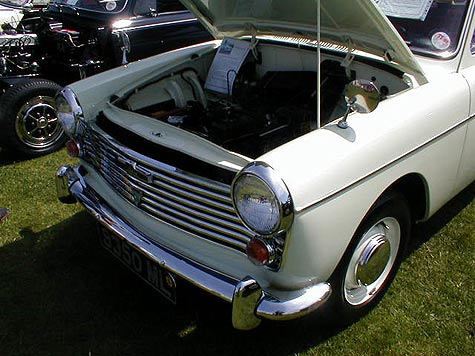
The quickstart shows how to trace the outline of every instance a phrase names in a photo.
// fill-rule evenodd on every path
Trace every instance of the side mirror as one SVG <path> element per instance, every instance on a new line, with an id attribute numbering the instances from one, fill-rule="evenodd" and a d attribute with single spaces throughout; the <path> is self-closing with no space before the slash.
<path id="1" fill-rule="evenodd" d="M 380 92 L 372 81 L 360 79 L 361 80 L 355 80 L 348 84 L 345 95 L 345 99 L 347 103 L 347 109 L 344 118 L 338 122 L 338 127 L 345 129 L 348 127 L 347 118 L 350 112 L 354 111 L 360 113 L 369 113 L 375 110 L 379 104 L 380 100 Z"/>

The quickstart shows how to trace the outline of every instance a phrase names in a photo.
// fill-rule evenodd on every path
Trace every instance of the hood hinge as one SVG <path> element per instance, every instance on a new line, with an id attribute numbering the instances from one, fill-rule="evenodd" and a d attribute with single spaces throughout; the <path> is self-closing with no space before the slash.
<path id="1" fill-rule="evenodd" d="M 388 50 L 386 50 L 384 54 L 384 57 L 385 61 L 390 62 L 394 61 L 393 60 L 393 56 L 391 54 L 392 51 Z"/>
<path id="2" fill-rule="evenodd" d="M 347 53 L 344 59 L 341 63 L 341 66 L 345 68 L 346 73 L 347 77 L 351 77 L 350 69 L 349 68 L 351 64 L 355 57 L 354 50 L 354 45 L 351 39 L 352 38 L 348 38 L 347 43 L 347 49 L 348 47 Z"/>
<path id="3" fill-rule="evenodd" d="M 256 27 L 251 23 L 246 24 L 248 25 L 251 31 L 251 45 L 250 49 L 256 61 L 259 63 L 260 61 L 259 52 L 258 54 L 257 47 L 258 42 L 257 35 L 258 31 Z"/>

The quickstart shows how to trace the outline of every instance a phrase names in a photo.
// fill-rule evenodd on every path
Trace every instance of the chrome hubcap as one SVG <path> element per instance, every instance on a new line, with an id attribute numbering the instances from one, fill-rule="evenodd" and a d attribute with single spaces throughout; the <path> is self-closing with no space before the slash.
<path id="1" fill-rule="evenodd" d="M 363 235 L 356 248 L 350 260 L 346 274 L 344 284 L 344 297 L 349 304 L 356 306 L 362 305 L 373 299 L 383 287 L 395 262 L 399 248 L 401 235 L 400 226 L 397 220 L 391 217 L 387 217 L 379 221 L 374 225 Z"/>
<path id="2" fill-rule="evenodd" d="M 54 98 L 47 96 L 38 96 L 30 100 L 23 105 L 18 112 L 16 119 L 16 132 L 19 139 L 25 144 L 33 148 L 44 148 L 54 144 L 61 136 L 63 132 L 62 128 L 57 118 L 57 115 L 54 106 Z"/>

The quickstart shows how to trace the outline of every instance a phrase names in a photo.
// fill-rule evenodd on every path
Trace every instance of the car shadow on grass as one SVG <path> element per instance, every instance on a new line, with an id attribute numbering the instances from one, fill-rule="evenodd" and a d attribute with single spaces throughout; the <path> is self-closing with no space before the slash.
<path id="1" fill-rule="evenodd" d="M 300 352 L 325 340 L 340 331 L 324 329 L 320 332 L 312 324 L 300 322 L 278 323 L 267 322 L 257 329 L 247 332 L 234 330 L 231 325 L 231 308 L 229 304 L 185 283 L 178 285 L 179 302 L 177 306 L 172 305 L 137 277 L 99 245 L 96 224 L 86 212 L 80 212 L 69 219 L 40 232 L 25 228 L 20 231 L 21 238 L 0 248 L 0 348 L 2 355 L 167 355 L 268 355 L 286 355 Z"/>
<path id="2" fill-rule="evenodd" d="M 22 156 L 18 153 L 11 150 L 10 150 L 0 147 L 0 167 L 6 166 L 23 161 L 29 160 L 30 158 Z"/>
<path id="3" fill-rule="evenodd" d="M 247 332 L 234 330 L 231 325 L 231 309 L 230 305 L 187 284 L 178 284 L 179 303 L 174 307 L 138 278 L 99 245 L 96 226 L 92 218 L 83 211 L 58 224 L 39 232 L 24 227 L 20 232 L 21 238 L 0 248 L 0 349 L 2 355 L 215 355 L 290 355 L 306 351 L 324 342 L 342 331 L 341 327 L 328 326 L 317 314 L 297 321 L 276 323 L 264 322 L 259 328 Z M 427 222 L 418 226 L 415 230 L 409 253 L 417 249 L 435 234 L 475 198 L 475 184 L 472 184 Z"/>

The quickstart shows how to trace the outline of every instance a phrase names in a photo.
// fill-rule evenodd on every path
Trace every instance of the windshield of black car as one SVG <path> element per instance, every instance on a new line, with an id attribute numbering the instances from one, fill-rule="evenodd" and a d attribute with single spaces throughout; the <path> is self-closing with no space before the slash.
<path id="1" fill-rule="evenodd" d="M 120 12 L 124 9 L 126 5 L 128 0 L 52 0 L 53 4 L 61 6 L 73 7 L 79 9 L 87 10 L 104 13 L 116 13 Z"/>
<path id="2" fill-rule="evenodd" d="M 36 6 L 41 5 L 46 5 L 48 4 L 50 0 L 0 0 L 0 5 L 4 5 L 17 8 L 24 7 L 33 7 L 34 4 Z"/>
<path id="3" fill-rule="evenodd" d="M 0 5 L 4 5 L 18 8 L 29 4 L 29 0 L 2 0 L 1 2 L 0 0 Z"/>
<path id="4" fill-rule="evenodd" d="M 458 50 L 466 15 L 470 1 L 463 0 L 374 0 L 388 17 L 409 47 L 414 53 L 425 55 L 447 58 L 453 56 Z"/>

